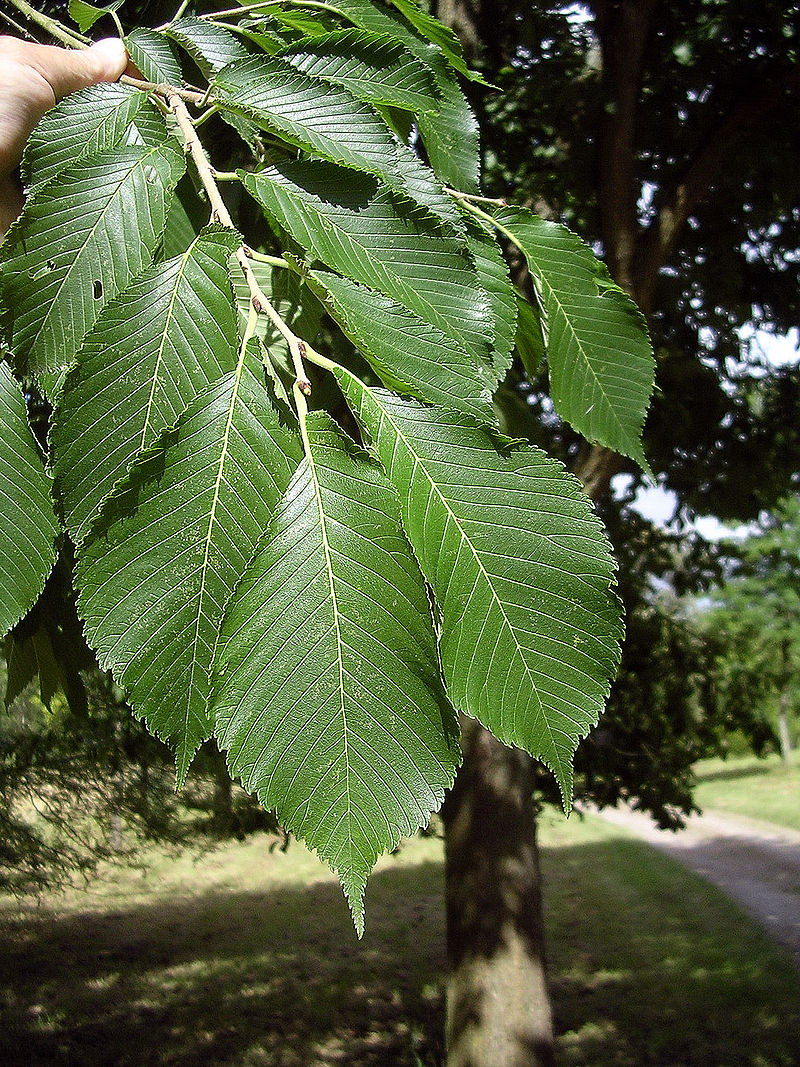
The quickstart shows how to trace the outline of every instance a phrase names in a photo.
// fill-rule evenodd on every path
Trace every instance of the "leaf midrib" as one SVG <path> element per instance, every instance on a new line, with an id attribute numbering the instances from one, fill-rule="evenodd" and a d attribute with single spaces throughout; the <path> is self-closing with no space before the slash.
<path id="1" fill-rule="evenodd" d="M 79 244 L 74 258 L 67 270 L 61 282 L 57 287 L 49 306 L 42 320 L 31 348 L 31 355 L 38 348 L 58 301 L 89 242 L 94 238 L 99 227 L 105 219 L 113 201 L 119 196 L 120 189 L 131 179 L 137 169 L 142 168 L 145 160 L 159 151 L 158 147 L 153 147 L 136 159 L 131 167 L 125 171 L 108 196 L 104 207 L 92 226 L 87 232 L 84 240 Z"/>
<path id="2" fill-rule="evenodd" d="M 229 407 L 220 450 L 220 456 L 204 544 L 203 561 L 201 567 L 201 581 L 197 596 L 197 607 L 194 637 L 191 647 L 193 651 L 192 656 L 184 723 L 184 740 L 188 735 L 192 696 L 195 685 L 195 672 L 198 665 L 196 651 L 198 645 L 201 620 L 204 616 L 203 605 L 205 595 L 213 528 L 215 524 L 225 463 L 229 452 L 229 443 L 235 408 L 238 399 L 247 346 L 242 343 L 235 372 Z M 210 698 L 210 691 L 205 694 L 205 704 L 204 711 L 207 711 Z M 215 651 L 214 647 L 210 661 L 213 661 Z M 178 767 L 179 779 L 182 769 Z"/>
<path id="3" fill-rule="evenodd" d="M 155 400 L 156 389 L 159 379 L 159 373 L 163 360 L 169 327 L 175 316 L 175 308 L 179 289 L 188 268 L 191 256 L 200 240 L 198 235 L 183 255 L 179 270 L 175 279 L 161 334 L 156 360 L 153 369 L 150 391 L 145 408 L 144 422 L 139 446 L 139 450 L 145 449 L 147 441 L 147 434 L 151 424 L 151 413 Z"/>
<path id="4" fill-rule="evenodd" d="M 337 648 L 337 661 L 339 677 L 340 709 L 342 721 L 343 753 L 345 776 L 346 813 L 348 846 L 350 855 L 348 869 L 353 870 L 353 858 L 354 840 L 352 824 L 352 804 L 350 776 L 351 772 L 348 737 L 348 724 L 345 702 L 343 650 L 344 644 L 340 623 L 340 612 L 335 587 L 331 548 L 329 542 L 325 514 L 317 468 L 303 419 L 303 436 L 305 440 L 307 456 L 314 489 L 315 502 L 318 510 L 322 542 L 329 584 Z"/>
<path id="5" fill-rule="evenodd" d="M 531 688 L 538 702 L 537 712 L 544 726 L 555 754 L 559 751 L 540 696 L 536 682 L 528 666 L 522 649 L 517 642 L 514 631 L 503 604 L 496 592 L 492 581 L 471 541 L 466 535 L 458 518 L 451 508 L 432 477 L 428 472 L 422 459 L 383 406 L 376 400 L 381 412 L 381 417 L 391 424 L 398 440 L 402 442 L 414 460 L 415 465 L 422 470 L 433 491 L 439 499 L 454 527 L 459 531 L 461 543 L 466 545 L 491 592 L 492 598 L 499 608 L 503 621 L 511 636 L 516 655 L 522 663 L 524 672 L 529 679 Z M 362 389 L 366 389 L 354 376 L 349 375 Z M 559 759 L 559 778 L 564 773 Z"/>

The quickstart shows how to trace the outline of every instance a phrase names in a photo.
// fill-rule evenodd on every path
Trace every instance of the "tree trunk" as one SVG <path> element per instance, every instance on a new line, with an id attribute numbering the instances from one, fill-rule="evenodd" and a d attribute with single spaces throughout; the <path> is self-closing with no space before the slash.
<path id="1" fill-rule="evenodd" d="M 778 722 L 779 741 L 782 760 L 787 769 L 791 766 L 791 740 L 788 715 L 790 700 L 790 654 L 789 639 L 785 638 L 782 645 L 783 677 L 783 685 L 779 701 Z"/>
<path id="2" fill-rule="evenodd" d="M 781 756 L 784 764 L 788 769 L 791 765 L 791 739 L 788 718 L 788 692 L 784 691 L 781 695 L 779 711 L 778 728 Z"/>
<path id="3" fill-rule="evenodd" d="M 235 814 L 233 808 L 232 782 L 223 753 L 217 750 L 210 754 L 212 768 L 213 784 L 212 811 L 212 824 L 214 831 L 224 838 L 232 833 L 235 823 Z"/>
<path id="4" fill-rule="evenodd" d="M 546 981 L 541 886 L 533 797 L 533 765 L 526 753 L 503 746 L 473 720 L 462 719 L 464 763 L 443 810 L 446 835 L 446 903 L 448 963 L 446 1040 L 448 1067 L 547 1067 L 554 1063 L 552 1019 Z"/>
<path id="5" fill-rule="evenodd" d="M 462 716 L 463 764 L 442 812 L 445 824 L 447 945 L 448 959 L 446 1039 L 448 1067 L 549 1067 L 554 1063 L 552 1017 L 546 977 L 542 899 L 533 787 L 533 764 L 527 753 L 505 747 L 477 723 Z M 459 34 L 468 62 L 481 52 L 499 66 L 499 23 L 494 5 L 477 0 L 437 0 L 432 12 Z"/>

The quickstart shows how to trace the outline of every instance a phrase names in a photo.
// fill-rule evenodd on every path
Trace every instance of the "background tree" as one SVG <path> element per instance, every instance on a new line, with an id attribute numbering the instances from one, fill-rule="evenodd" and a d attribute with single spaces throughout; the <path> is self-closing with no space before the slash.
<path id="1" fill-rule="evenodd" d="M 800 500 L 793 495 L 779 503 L 774 509 L 761 515 L 754 530 L 741 541 L 728 542 L 723 546 L 730 554 L 725 580 L 710 590 L 710 600 L 701 601 L 697 607 L 698 621 L 712 641 L 716 635 L 725 634 L 725 641 L 714 662 L 714 680 L 722 704 L 728 709 L 744 704 L 759 708 L 778 738 L 783 761 L 788 764 L 798 730 L 800 655 Z"/>
<path id="2" fill-rule="evenodd" d="M 679 593 L 712 579 L 718 565 L 714 551 L 684 529 L 687 518 L 708 514 L 731 520 L 751 519 L 789 489 L 798 468 L 800 379 L 795 365 L 776 369 L 763 357 L 753 330 L 782 335 L 799 323 L 800 182 L 796 166 L 800 14 L 798 4 L 706 0 L 656 4 L 654 0 L 569 4 L 495 4 L 478 0 L 440 0 L 433 9 L 459 32 L 472 62 L 499 88 L 498 94 L 472 86 L 471 97 L 482 122 L 486 184 L 494 195 L 521 195 L 542 213 L 564 220 L 600 250 L 614 278 L 631 292 L 648 317 L 658 359 L 658 390 L 646 428 L 647 454 L 662 487 L 675 493 L 682 546 L 671 546 L 630 508 L 641 478 L 621 457 L 587 445 L 556 418 L 543 390 L 548 368 L 525 352 L 515 388 L 502 395 L 512 432 L 550 443 L 578 472 L 613 534 L 628 625 L 620 677 L 602 723 L 578 752 L 587 797 L 603 803 L 629 798 L 669 826 L 691 809 L 692 762 L 717 747 L 726 730 L 741 722 L 756 745 L 764 742 L 764 731 L 747 705 L 719 705 L 708 679 L 712 649 L 652 595 L 653 584 L 673 583 Z M 496 864 L 481 852 L 483 805 L 502 773 L 488 760 L 456 786 L 447 811 L 449 944 L 458 998 L 473 1005 L 473 1025 L 465 1027 L 463 1063 L 517 1062 L 493 1053 L 493 1027 L 476 1025 L 477 1004 L 490 1013 L 491 998 L 481 996 L 478 972 L 486 976 L 512 929 L 531 953 L 525 961 L 532 1003 L 541 990 L 539 918 L 503 905 L 524 896 L 508 872 L 524 872 L 528 901 L 536 899 L 536 864 L 527 841 L 514 858 L 514 840 L 492 841 Z M 499 889 L 482 897 L 483 913 L 458 904 L 483 877 Z M 495 759 L 524 783 L 524 761 L 497 748 Z M 527 1032 L 538 1033 L 547 1009 L 531 1006 Z M 628 475 L 616 499 L 607 490 L 616 474 Z M 531 1051 L 520 1041 L 518 1062 L 531 1062 Z M 543 1037 L 534 1062 L 549 1062 Z M 677 657 L 684 677 L 663 670 Z M 487 741 L 476 744 L 475 769 Z"/>

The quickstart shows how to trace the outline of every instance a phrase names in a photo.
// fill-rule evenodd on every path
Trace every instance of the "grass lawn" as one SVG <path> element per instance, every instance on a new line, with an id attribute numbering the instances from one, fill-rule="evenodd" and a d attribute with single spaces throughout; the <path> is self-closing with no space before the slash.
<path id="1" fill-rule="evenodd" d="M 45 897 L 39 905 L 0 900 L 0 1062 L 6 1067 L 73 1065 L 208 1067 L 433 1067 L 441 1063 L 443 928 L 441 842 L 419 838 L 381 862 L 367 889 L 367 935 L 357 942 L 339 888 L 311 854 L 293 843 L 287 854 L 269 853 L 262 837 L 203 854 L 152 855 L 146 873 L 131 869 L 109 871 L 88 889 Z M 714 889 L 606 823 L 548 814 L 543 820 L 542 839 L 553 991 L 561 1064 L 573 1067 L 791 1067 L 796 1064 L 800 1021 L 800 977 L 753 923 Z"/>
<path id="2" fill-rule="evenodd" d="M 695 799 L 700 807 L 742 815 L 800 830 L 800 751 L 794 751 L 791 767 L 786 768 L 777 754 L 761 759 L 754 756 L 707 760 L 697 763 L 698 785 L 695 791 Z"/>

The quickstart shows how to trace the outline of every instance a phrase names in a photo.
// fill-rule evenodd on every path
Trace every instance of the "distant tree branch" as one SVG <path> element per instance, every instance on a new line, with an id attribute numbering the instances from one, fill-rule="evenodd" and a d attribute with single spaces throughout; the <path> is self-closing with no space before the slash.
<path id="1" fill-rule="evenodd" d="M 641 234 L 636 259 L 637 294 L 645 312 L 649 308 L 659 269 L 663 266 L 682 229 L 693 212 L 706 196 L 723 169 L 725 161 L 735 145 L 776 111 L 790 93 L 796 93 L 800 87 L 800 68 L 794 67 L 782 81 L 770 84 L 757 96 L 742 96 L 712 132 L 703 141 L 702 148 L 689 162 L 684 172 L 664 199 L 653 224 Z"/>
<path id="2" fill-rule="evenodd" d="M 607 265 L 614 279 L 632 295 L 637 296 L 633 260 L 638 231 L 635 162 L 636 129 L 647 43 L 653 28 L 656 0 L 627 0 L 621 3 L 610 0 L 593 0 L 591 7 L 595 14 L 597 35 L 601 47 L 603 78 L 607 93 L 605 118 L 601 129 L 599 151 L 599 195 L 602 235 Z"/>

